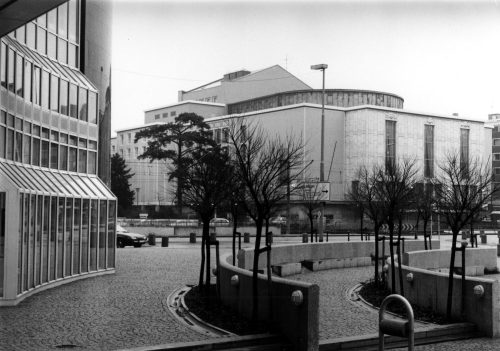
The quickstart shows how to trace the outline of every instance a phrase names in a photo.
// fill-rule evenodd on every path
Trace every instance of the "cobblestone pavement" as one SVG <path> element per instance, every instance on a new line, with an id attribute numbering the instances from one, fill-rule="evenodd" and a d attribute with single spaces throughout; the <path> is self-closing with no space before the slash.
<path id="1" fill-rule="evenodd" d="M 450 350 L 457 351 L 495 351 L 500 350 L 500 340 L 496 339 L 486 338 L 478 338 L 474 339 L 471 339 L 427 345 L 417 346 L 414 349 L 417 351 L 446 351 Z M 406 348 L 402 348 L 392 349 L 396 351 L 401 351 L 408 350 L 407 346 Z"/>
<path id="2" fill-rule="evenodd" d="M 163 305 L 168 295 L 175 289 L 183 285 L 197 283 L 197 270 L 199 266 L 199 246 L 183 249 L 152 247 L 126 248 L 117 250 L 117 263 L 116 274 L 86 279 L 41 292 L 28 298 L 15 307 L 5 307 L 0 309 L 0 350 L 45 350 L 56 349 L 56 345 L 76 345 L 75 350 L 105 350 L 186 341 L 201 340 L 207 338 L 180 324 Z"/>

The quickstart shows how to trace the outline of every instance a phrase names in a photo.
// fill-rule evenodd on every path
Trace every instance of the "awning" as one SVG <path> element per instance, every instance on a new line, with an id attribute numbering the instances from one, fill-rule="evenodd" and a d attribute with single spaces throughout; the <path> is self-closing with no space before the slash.
<path id="1" fill-rule="evenodd" d="M 47 169 L 8 162 L 0 162 L 0 176 L 10 180 L 11 183 L 21 191 L 41 193 L 45 195 L 86 198 L 117 200 L 111 192 L 101 180 L 97 176 L 84 174 L 80 174 Z"/>

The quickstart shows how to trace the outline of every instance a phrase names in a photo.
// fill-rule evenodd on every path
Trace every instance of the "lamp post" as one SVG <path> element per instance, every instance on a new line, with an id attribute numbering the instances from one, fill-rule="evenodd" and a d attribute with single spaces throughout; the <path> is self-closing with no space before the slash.
<path id="1" fill-rule="evenodd" d="M 320 150 L 320 182 L 324 182 L 324 130 L 325 118 L 324 114 L 325 98 L 325 71 L 329 66 L 326 64 L 318 64 L 310 66 L 312 70 L 322 70 L 322 98 L 321 121 L 321 127 Z M 325 203 L 322 201 L 318 229 L 319 241 L 322 242 L 323 240 L 323 232 Z"/>

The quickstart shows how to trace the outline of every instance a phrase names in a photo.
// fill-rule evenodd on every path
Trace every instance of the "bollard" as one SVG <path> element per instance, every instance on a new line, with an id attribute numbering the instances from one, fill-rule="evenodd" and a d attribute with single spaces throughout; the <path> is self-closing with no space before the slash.
<path id="1" fill-rule="evenodd" d="M 307 233 L 303 233 L 302 236 L 302 243 L 308 243 L 308 235 Z"/>
<path id="2" fill-rule="evenodd" d="M 482 244 L 486 244 L 487 242 L 487 237 L 483 229 L 482 231 L 481 229 L 480 234 L 481 242 Z"/>
<path id="3" fill-rule="evenodd" d="M 210 242 L 215 242 L 217 240 L 216 237 L 216 233 L 214 232 L 212 233 L 210 233 Z"/>
<path id="4" fill-rule="evenodd" d="M 408 351 L 414 351 L 414 317 L 413 310 L 409 302 L 401 295 L 393 294 L 386 297 L 381 304 L 379 311 L 379 345 L 378 350 L 384 351 L 384 334 L 408 339 Z M 408 318 L 407 320 L 387 319 L 383 317 L 388 304 L 394 300 L 398 300 L 403 304 L 406 310 Z"/>
<path id="5" fill-rule="evenodd" d="M 250 243 L 250 233 L 245 232 L 244 235 L 244 243 Z"/>
<path id="6" fill-rule="evenodd" d="M 167 237 L 162 237 L 161 246 L 162 247 L 168 247 L 169 245 L 169 238 Z"/>
<path id="7" fill-rule="evenodd" d="M 189 240 L 190 243 L 196 243 L 196 233 L 190 233 Z"/>
<path id="8" fill-rule="evenodd" d="M 148 244 L 151 246 L 155 246 L 156 244 L 156 237 L 153 233 L 149 233 L 151 234 L 148 234 Z"/>

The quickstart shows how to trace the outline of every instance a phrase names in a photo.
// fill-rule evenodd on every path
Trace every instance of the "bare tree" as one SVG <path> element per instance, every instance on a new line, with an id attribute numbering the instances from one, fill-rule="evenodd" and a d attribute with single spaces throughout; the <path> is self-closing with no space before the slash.
<path id="1" fill-rule="evenodd" d="M 377 196 L 381 201 L 383 208 L 386 222 L 388 226 L 390 243 L 389 244 L 392 270 L 391 271 L 392 293 L 395 293 L 395 276 L 394 253 L 394 232 L 396 223 L 399 222 L 398 239 L 398 251 L 400 251 L 402 220 L 402 216 L 405 210 L 410 205 L 416 181 L 416 175 L 418 171 L 415 165 L 415 160 L 411 159 L 405 159 L 399 162 L 386 164 L 385 169 L 379 167 L 376 177 L 376 182 L 380 185 L 375 188 L 378 192 Z M 398 257 L 399 263 L 399 276 L 401 293 L 403 294 L 402 274 L 401 267 L 402 262 L 401 257 Z"/>
<path id="2" fill-rule="evenodd" d="M 447 305 L 447 317 L 450 318 L 451 314 L 453 291 L 453 274 L 455 266 L 456 247 L 458 234 L 464 228 L 479 214 L 482 209 L 491 199 L 492 195 L 499 191 L 494 185 L 491 165 L 490 161 L 482 163 L 479 158 L 470 159 L 466 157 L 462 157 L 457 153 L 449 153 L 443 162 L 439 166 L 441 173 L 436 181 L 436 189 L 437 207 L 439 212 L 445 219 L 452 232 L 452 245 L 450 259 Z"/>
<path id="3" fill-rule="evenodd" d="M 230 161 L 229 156 L 218 147 L 200 147 L 190 153 L 190 157 L 185 159 L 184 171 L 182 178 L 183 185 L 182 192 L 186 204 L 198 214 L 202 222 L 203 227 L 202 231 L 201 260 L 199 282 L 200 288 L 204 286 L 207 293 L 210 283 L 210 250 L 209 239 L 210 221 L 214 214 L 216 208 L 231 196 L 231 183 L 234 177 L 234 168 Z M 205 283 L 203 283 L 203 277 L 205 274 Z"/>
<path id="4" fill-rule="evenodd" d="M 356 174 L 356 179 L 352 184 L 351 188 L 348 194 L 348 198 L 358 206 L 364 208 L 366 215 L 370 218 L 373 223 L 373 228 L 375 239 L 375 263 L 374 282 L 378 285 L 380 281 L 379 266 L 380 261 L 379 246 L 379 235 L 381 227 L 385 221 L 384 207 L 379 197 L 380 191 L 378 188 L 380 185 L 377 180 L 377 178 L 379 171 L 379 167 L 375 166 L 370 172 L 366 167 L 360 167 Z"/>
<path id="5" fill-rule="evenodd" d="M 269 259 L 271 246 L 267 236 L 269 225 L 269 219 L 277 205 L 286 199 L 288 192 L 288 185 L 299 180 L 306 167 L 303 166 L 303 159 L 304 145 L 291 136 L 283 137 L 270 135 L 257 125 L 248 123 L 244 118 L 228 121 L 229 136 L 233 157 L 236 163 L 237 172 L 245 188 L 245 199 L 242 203 L 247 213 L 256 224 L 256 233 L 253 266 L 252 294 L 253 298 L 252 320 L 256 320 L 258 307 L 257 283 L 259 263 L 259 255 L 264 252 L 268 252 Z M 266 243 L 265 247 L 261 248 L 262 230 L 265 225 Z M 270 280 L 270 262 L 268 258 L 268 279 Z"/>
<path id="6" fill-rule="evenodd" d="M 418 232 L 418 219 L 421 219 L 423 223 L 423 227 L 424 239 L 425 250 L 429 249 L 428 248 L 432 249 L 431 239 L 431 235 L 427 234 L 427 229 L 429 221 L 430 221 L 435 208 L 436 203 L 436 199 L 434 189 L 434 183 L 430 181 L 419 181 L 415 186 L 414 198 L 413 202 L 417 212 L 417 224 L 416 229 Z M 428 246 L 428 242 L 429 240 L 429 247 Z"/>
<path id="7" fill-rule="evenodd" d="M 311 242 L 315 241 L 314 240 L 314 217 L 317 210 L 321 208 L 320 198 L 323 194 L 322 189 L 319 185 L 319 181 L 316 177 L 316 179 L 307 179 L 299 186 L 301 187 L 300 192 L 302 196 L 302 201 L 301 205 L 304 209 L 309 222 L 310 230 Z"/>

